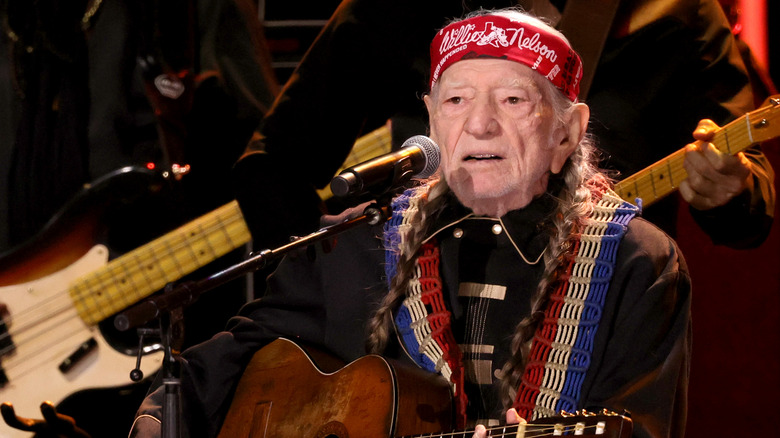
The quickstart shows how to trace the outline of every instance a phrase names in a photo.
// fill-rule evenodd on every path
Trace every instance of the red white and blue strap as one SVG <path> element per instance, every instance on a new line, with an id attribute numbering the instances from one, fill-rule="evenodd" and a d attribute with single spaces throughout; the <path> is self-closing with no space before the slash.
<path id="1" fill-rule="evenodd" d="M 622 200 L 610 190 L 603 194 L 581 235 L 574 239 L 574 257 L 562 277 L 562 282 L 551 295 L 544 319 L 538 328 L 532 343 L 529 357 L 517 395 L 515 407 L 523 418 L 532 419 L 554 415 L 563 410 L 575 412 L 584 378 L 590 364 L 595 335 L 598 328 L 606 296 L 615 266 L 617 250 L 629 222 L 638 212 L 639 208 Z"/>
<path id="2" fill-rule="evenodd" d="M 440 253 L 436 241 L 428 241 L 418 252 L 415 269 L 409 281 L 406 293 L 406 297 L 397 311 L 395 319 L 396 328 L 410 357 L 420 366 L 429 371 L 442 374 L 451 384 L 457 407 L 459 428 L 464 428 L 467 401 L 464 391 L 464 377 L 461 352 L 454 338 L 451 327 L 451 314 L 445 304 L 439 270 Z M 393 214 L 385 226 L 386 264 L 385 269 L 389 287 L 392 279 L 396 274 L 399 253 L 409 225 L 409 220 L 417 210 L 419 201 L 425 196 L 425 190 L 419 189 L 408 191 L 395 199 L 392 206 Z"/>

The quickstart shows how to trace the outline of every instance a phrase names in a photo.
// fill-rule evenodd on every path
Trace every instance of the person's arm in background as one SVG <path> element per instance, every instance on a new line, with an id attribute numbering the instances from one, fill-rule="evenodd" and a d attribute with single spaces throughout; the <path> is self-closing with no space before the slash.
<path id="1" fill-rule="evenodd" d="M 426 91 L 429 66 L 429 42 L 446 17 L 462 16 L 464 8 L 460 1 L 444 0 L 417 2 L 409 0 L 345 0 L 339 7 L 306 54 L 261 124 L 246 153 L 236 165 L 235 172 L 238 200 L 256 243 L 264 247 L 284 243 L 290 235 L 304 235 L 314 231 L 321 212 L 316 190 L 327 185 L 343 162 L 357 138 L 379 126 L 400 112 L 419 115 L 424 120 L 425 110 L 421 96 Z M 511 1 L 483 1 L 484 7 L 505 6 Z"/>
<path id="2" fill-rule="evenodd" d="M 688 178 L 682 182 L 679 189 L 682 196 L 690 205 L 690 209 L 694 218 L 704 231 L 708 233 L 715 243 L 727 244 L 735 248 L 749 248 L 759 245 L 766 237 L 772 222 L 775 195 L 773 183 L 774 174 L 769 162 L 757 147 L 734 155 L 722 154 L 711 142 L 718 127 L 711 120 L 702 120 L 693 137 L 698 141 L 687 146 L 684 166 L 688 174 Z"/>
<path id="3" fill-rule="evenodd" d="M 629 176 L 682 148 L 693 140 L 692 134 L 701 119 L 710 119 L 721 126 L 753 109 L 753 97 L 747 74 L 724 14 L 716 0 L 683 0 L 676 2 L 649 0 L 642 2 L 622 2 L 616 21 L 599 63 L 591 92 L 586 101 L 592 109 L 591 127 L 599 145 L 607 154 L 606 166 L 620 171 L 621 178 Z M 774 195 L 772 188 L 773 173 L 770 164 L 757 145 L 743 152 L 751 166 L 740 169 L 738 173 L 748 171 L 753 182 L 745 182 L 745 189 L 723 205 L 705 210 L 692 209 L 695 219 L 715 243 L 740 248 L 756 246 L 764 240 L 771 226 Z M 645 209 L 643 215 L 673 235 L 674 229 L 676 200 L 669 197 Z M 722 187 L 710 187 L 716 190 L 728 191 Z"/>
<path id="4" fill-rule="evenodd" d="M 770 163 L 761 150 L 760 146 L 756 145 L 734 156 L 719 155 L 712 147 L 702 148 L 689 147 L 686 156 L 686 169 L 689 174 L 688 182 L 680 187 L 681 195 L 691 206 L 690 210 L 695 221 L 712 239 L 714 243 L 726 245 L 735 248 L 751 248 L 760 245 L 766 238 L 772 223 L 775 203 L 774 172 Z M 753 109 L 756 102 L 768 97 L 756 95 L 767 89 L 767 84 L 758 84 L 754 81 L 759 77 L 751 71 L 752 65 L 742 62 L 746 59 L 732 33 L 722 29 L 728 26 L 728 22 L 719 8 L 701 8 L 702 15 L 708 19 L 701 21 L 710 24 L 701 38 L 709 43 L 703 46 L 704 57 L 710 61 L 708 69 L 742 68 L 753 90 L 748 94 L 743 87 L 736 99 L 732 99 L 733 105 L 725 105 L 736 118 Z M 711 126 L 704 120 L 693 133 L 698 144 L 711 139 Z M 751 96 L 751 101 L 745 102 Z"/>
<path id="5" fill-rule="evenodd" d="M 235 172 L 238 200 L 256 243 L 265 246 L 283 244 L 290 235 L 304 235 L 314 231 L 322 211 L 316 189 L 329 183 L 358 137 L 383 123 L 403 99 L 414 99 L 425 79 L 425 66 L 411 72 L 409 66 L 415 57 L 427 55 L 426 41 L 434 25 L 423 26 L 416 24 L 424 18 L 407 11 L 420 9 L 410 1 L 395 2 L 358 0 L 343 2 L 307 52 L 259 128 L 243 156 L 236 165 Z"/>
<path id="6" fill-rule="evenodd" d="M 257 10 L 250 0 L 197 1 L 198 33 L 198 52 L 196 84 L 191 112 L 186 117 L 187 134 L 186 163 L 192 165 L 191 173 L 181 180 L 187 187 L 188 205 L 200 206 L 199 215 L 208 212 L 235 198 L 231 181 L 233 165 L 241 156 L 255 129 L 269 110 L 281 88 L 271 67 L 271 57 L 261 24 L 257 19 Z"/>
<path id="7" fill-rule="evenodd" d="M 714 243 L 735 248 L 749 248 L 758 246 L 766 239 L 773 220 L 775 197 L 773 168 L 757 144 L 735 156 L 716 155 L 711 148 L 706 152 L 689 149 L 686 155 L 686 168 L 689 173 L 688 183 L 680 188 L 682 197 L 690 204 L 690 210 L 695 221 L 710 237 Z M 697 24 L 701 22 L 698 39 L 701 43 L 700 56 L 706 64 L 702 70 L 704 85 L 708 87 L 704 98 L 713 100 L 730 113 L 719 122 L 721 126 L 753 109 L 754 98 L 747 71 L 724 13 L 715 0 L 699 1 Z M 697 129 L 694 133 L 695 140 L 709 139 L 709 134 Z M 742 84 L 741 88 L 730 88 L 727 83 Z"/>

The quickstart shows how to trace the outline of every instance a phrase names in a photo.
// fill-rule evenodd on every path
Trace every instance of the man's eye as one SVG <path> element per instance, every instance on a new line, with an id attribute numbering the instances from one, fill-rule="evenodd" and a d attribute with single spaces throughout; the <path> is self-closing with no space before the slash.
<path id="1" fill-rule="evenodd" d="M 462 98 L 458 96 L 453 96 L 455 97 L 449 97 L 451 98 L 447 99 L 447 102 L 455 104 L 457 104 L 461 103 L 462 99 Z"/>

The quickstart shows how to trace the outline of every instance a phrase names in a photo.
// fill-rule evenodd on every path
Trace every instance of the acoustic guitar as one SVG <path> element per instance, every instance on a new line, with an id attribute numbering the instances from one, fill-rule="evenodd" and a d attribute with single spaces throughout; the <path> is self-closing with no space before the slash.
<path id="1" fill-rule="evenodd" d="M 453 408 L 448 384 L 444 378 L 409 365 L 392 362 L 376 355 L 365 356 L 343 367 L 337 360 L 315 349 L 301 347 L 293 341 L 281 337 L 255 353 L 240 381 L 218 438 L 328 438 L 439 437 L 470 438 L 474 430 L 452 431 L 451 426 Z M 547 437 L 563 435 L 575 435 L 583 437 L 630 438 L 633 427 L 631 418 L 605 411 L 598 414 L 584 412 L 540 419 L 522 426 L 514 425 L 487 428 L 490 437 Z"/>

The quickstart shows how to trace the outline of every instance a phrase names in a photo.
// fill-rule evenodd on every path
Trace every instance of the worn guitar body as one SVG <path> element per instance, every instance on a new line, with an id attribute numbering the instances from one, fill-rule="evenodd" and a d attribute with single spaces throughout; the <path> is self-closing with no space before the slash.
<path id="1" fill-rule="evenodd" d="M 338 362 L 312 349 L 305 350 L 289 340 L 278 339 L 256 353 L 241 380 L 219 438 L 301 437 L 314 438 L 387 437 L 446 430 L 451 428 L 452 409 L 449 386 L 443 378 L 415 368 L 397 367 L 379 356 L 366 356 L 341 368 Z"/>
<path id="2" fill-rule="evenodd" d="M 229 411 L 218 438 L 339 438 L 428 437 L 471 438 L 473 430 L 452 431 L 453 407 L 448 383 L 442 377 L 405 364 L 395 363 L 375 355 L 365 356 L 343 367 L 340 362 L 317 350 L 303 347 L 282 337 L 269 344 L 254 355 L 239 383 Z M 563 435 L 606 438 L 630 438 L 633 428 L 630 418 L 605 411 L 598 414 L 584 412 L 540 419 L 523 426 L 510 425 L 488 428 L 488 436 L 498 437 L 539 438 Z"/>

